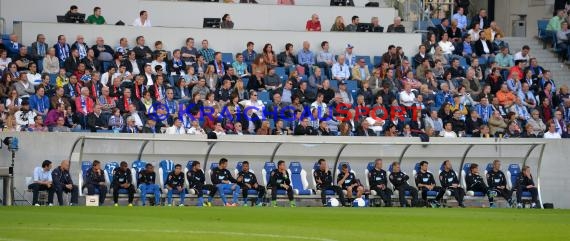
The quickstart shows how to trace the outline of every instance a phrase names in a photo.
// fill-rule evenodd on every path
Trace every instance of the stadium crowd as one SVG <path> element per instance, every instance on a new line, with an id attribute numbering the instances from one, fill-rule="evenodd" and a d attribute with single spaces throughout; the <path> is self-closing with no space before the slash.
<path id="1" fill-rule="evenodd" d="M 570 137 L 570 93 L 567 85 L 557 87 L 550 71 L 541 67 L 538 59 L 531 56 L 529 47 L 525 46 L 513 55 L 503 37 L 500 27 L 493 21 L 489 21 L 484 8 L 472 18 L 470 27 L 466 23 L 463 9 L 459 8 L 450 21 L 445 19 L 429 34 L 427 40 L 408 56 L 402 48 L 391 45 L 372 63 L 369 57 L 357 57 L 358 47 L 348 43 L 344 52 L 333 53 L 327 40 L 315 47 L 305 40 L 299 48 L 291 42 L 277 50 L 268 42 L 257 53 L 254 42 L 247 42 L 244 52 L 229 56 L 211 47 L 205 38 L 196 49 L 194 37 L 187 38 L 184 46 L 171 50 L 164 49 L 160 40 L 149 48 L 143 36 L 138 36 L 133 44 L 125 37 L 113 48 L 100 36 L 90 45 L 80 33 L 73 42 L 61 34 L 52 46 L 41 33 L 37 35 L 37 41 L 28 46 L 20 44 L 15 33 L 0 45 L 0 69 L 2 76 L 0 87 L 0 119 L 4 131 L 73 131 L 186 134 L 195 135 L 217 134 L 298 135 L 466 137 L 553 138 Z M 97 6 L 88 23 L 106 23 Z M 344 26 L 340 20 L 333 27 L 355 29 L 359 18 L 354 16 L 350 25 Z M 150 25 L 147 11 L 140 11 L 139 26 Z"/>

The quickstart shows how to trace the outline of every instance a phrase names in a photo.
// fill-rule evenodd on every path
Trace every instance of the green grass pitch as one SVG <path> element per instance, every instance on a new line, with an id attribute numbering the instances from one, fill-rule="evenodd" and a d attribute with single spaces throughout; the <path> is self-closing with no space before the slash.
<path id="1" fill-rule="evenodd" d="M 0 207 L 0 240 L 28 241 L 33 240 L 71 240 L 75 241 L 94 240 L 131 240 L 135 241 L 150 240 L 269 240 L 273 241 L 288 240 L 308 240 L 323 241 L 344 240 L 353 241 L 376 240 L 469 241 L 544 240 L 548 241 L 569 239 L 570 229 L 570 210 L 489 209 L 473 208 L 462 209 L 394 208 L 298 208 L 215 207 L 209 208 L 185 207 L 124 207 Z"/>

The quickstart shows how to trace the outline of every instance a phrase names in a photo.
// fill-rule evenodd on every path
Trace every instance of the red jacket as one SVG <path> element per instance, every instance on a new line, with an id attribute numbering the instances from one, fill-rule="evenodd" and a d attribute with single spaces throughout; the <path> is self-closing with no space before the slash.
<path id="1" fill-rule="evenodd" d="M 87 113 L 84 113 L 81 102 L 81 96 L 75 99 L 76 113 L 81 113 L 84 115 L 86 115 L 93 112 L 94 104 L 94 102 L 92 98 L 88 97 L 88 96 L 84 98 L 85 100 L 86 107 L 87 111 Z"/>

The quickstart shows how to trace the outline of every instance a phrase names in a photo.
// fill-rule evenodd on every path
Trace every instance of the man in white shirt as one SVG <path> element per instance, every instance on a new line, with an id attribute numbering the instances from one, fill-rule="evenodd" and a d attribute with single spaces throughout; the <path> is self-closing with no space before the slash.
<path id="1" fill-rule="evenodd" d="M 49 206 L 53 206 L 54 191 L 55 191 L 53 184 L 51 171 L 52 163 L 48 160 L 44 160 L 41 167 L 35 167 L 33 174 L 33 183 L 29 184 L 28 189 L 32 190 L 33 195 L 32 204 L 35 206 L 40 206 L 38 199 L 39 195 L 39 191 L 48 191 L 48 200 Z"/>
<path id="2" fill-rule="evenodd" d="M 356 55 L 353 54 L 353 50 L 354 46 L 350 44 L 347 44 L 345 55 L 345 59 L 347 64 L 350 68 L 353 68 L 356 63 Z"/>
<path id="3" fill-rule="evenodd" d="M 550 121 L 548 131 L 544 133 L 544 138 L 547 139 L 561 139 L 561 137 L 560 133 L 557 132 L 556 128 L 557 128 L 555 123 L 554 121 Z"/>
<path id="4" fill-rule="evenodd" d="M 405 82 L 404 89 L 401 93 L 400 91 L 399 97 L 400 103 L 406 107 L 410 107 L 416 102 L 416 98 L 414 93 L 411 91 L 412 89 L 410 84 Z"/>
<path id="5" fill-rule="evenodd" d="M 148 12 L 144 10 L 143 10 L 139 12 L 139 17 L 134 20 L 133 25 L 133 26 L 142 27 L 152 27 L 150 20 L 148 18 Z"/>
<path id="6" fill-rule="evenodd" d="M 530 59 L 531 57 L 529 53 L 530 52 L 530 48 L 528 45 L 524 45 L 522 48 L 522 50 L 518 52 L 514 55 L 514 61 L 519 60 L 524 60 L 528 63 L 530 63 Z"/>
<path id="7" fill-rule="evenodd" d="M 324 97 L 323 93 L 319 93 L 318 92 L 316 101 L 311 104 L 311 111 L 316 108 L 317 109 L 319 114 L 319 118 L 321 118 L 326 114 L 328 114 L 328 111 L 327 104 L 323 103 Z"/>
<path id="8" fill-rule="evenodd" d="M 248 100 L 244 100 L 240 102 L 239 103 L 244 106 L 244 110 L 247 109 L 252 109 L 257 116 L 261 117 L 263 113 L 263 110 L 265 107 L 262 101 L 260 100 L 258 100 L 258 94 L 256 91 L 252 90 L 251 92 L 250 90 L 250 99 Z M 251 108 L 246 108 L 249 107 Z"/>
<path id="9" fill-rule="evenodd" d="M 453 131 L 453 127 L 451 122 L 447 122 L 445 125 L 445 129 L 440 133 L 440 136 L 446 138 L 457 138 L 457 134 Z"/>
<path id="10" fill-rule="evenodd" d="M 339 55 L 338 58 L 337 63 L 333 64 L 332 71 L 333 79 L 340 80 L 338 81 L 347 80 L 350 76 L 350 70 L 349 66 L 345 63 L 345 56 L 343 55 Z"/>
<path id="11" fill-rule="evenodd" d="M 182 123 L 177 116 L 176 118 L 175 116 L 172 126 L 167 128 L 165 133 L 168 134 L 186 134 L 186 130 L 183 126 L 182 128 Z"/>

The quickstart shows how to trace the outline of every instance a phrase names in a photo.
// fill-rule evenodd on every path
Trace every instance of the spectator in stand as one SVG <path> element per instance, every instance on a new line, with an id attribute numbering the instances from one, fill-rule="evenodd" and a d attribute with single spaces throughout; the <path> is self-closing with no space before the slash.
<path id="1" fill-rule="evenodd" d="M 493 44 L 489 41 L 484 33 L 485 32 L 480 32 L 479 40 L 475 42 L 474 47 L 475 53 L 479 58 L 483 58 L 485 59 L 487 63 L 493 62 L 494 60 L 495 55 L 494 53 Z"/>
<path id="2" fill-rule="evenodd" d="M 492 42 L 494 41 L 497 34 L 499 34 L 502 36 L 504 35 L 503 31 L 500 29 L 495 21 L 492 21 L 489 26 L 489 27 L 484 29 L 485 36 L 487 40 Z"/>
<path id="3" fill-rule="evenodd" d="M 369 69 L 364 59 L 359 59 L 357 63 L 352 69 L 352 79 L 360 82 L 361 81 L 366 81 L 370 78 L 370 74 Z"/>
<path id="4" fill-rule="evenodd" d="M 222 22 L 220 24 L 220 28 L 225 29 L 233 29 L 234 27 L 234 23 L 231 19 L 231 16 L 228 14 L 224 14 L 222 18 L 221 17 Z"/>
<path id="5" fill-rule="evenodd" d="M 295 56 L 294 52 L 294 48 L 293 44 L 289 43 L 288 42 L 285 46 L 285 51 L 284 51 L 277 55 L 277 62 L 279 67 L 284 67 L 285 69 L 285 74 L 289 75 L 292 71 L 296 70 L 296 66 L 299 64 L 297 56 Z"/>
<path id="6" fill-rule="evenodd" d="M 401 24 L 401 20 L 403 20 L 398 16 L 394 18 L 394 23 L 389 25 L 387 31 L 388 32 L 392 32 L 405 33 L 405 27 Z"/>
<path id="7" fill-rule="evenodd" d="M 479 30 L 482 30 L 488 28 L 490 24 L 490 22 L 487 15 L 487 11 L 484 9 L 480 9 L 479 12 L 479 14 L 473 17 L 471 21 L 472 25 L 476 24 L 475 23 L 479 24 Z"/>
<path id="8" fill-rule="evenodd" d="M 517 52 L 514 56 L 514 60 L 525 60 L 525 62 L 530 62 L 530 57 L 531 59 L 530 52 L 530 48 L 528 45 L 524 45 L 521 50 L 522 51 Z"/>
<path id="9" fill-rule="evenodd" d="M 248 69 L 251 73 L 251 65 L 255 59 L 257 54 L 255 50 L 254 49 L 254 43 L 250 41 L 250 42 L 247 43 L 247 47 L 246 50 L 243 51 L 242 54 L 244 57 L 244 62 L 249 66 L 248 68 L 250 69 Z"/>
<path id="10" fill-rule="evenodd" d="M 209 63 L 214 60 L 214 56 L 216 52 L 213 49 L 209 48 L 209 44 L 208 40 L 204 39 L 201 44 L 202 44 L 202 49 L 200 49 L 199 53 L 203 56 L 206 63 Z"/>
<path id="11" fill-rule="evenodd" d="M 561 136 L 559 132 L 556 124 L 555 121 L 549 121 L 548 124 L 548 131 L 544 133 L 544 138 L 547 139 L 561 139 Z"/>
<path id="12" fill-rule="evenodd" d="M 332 79 L 335 79 L 340 81 L 347 80 L 350 78 L 350 69 L 346 63 L 345 64 L 345 59 L 344 55 L 339 55 L 337 61 L 332 67 Z"/>
<path id="13" fill-rule="evenodd" d="M 101 8 L 99 7 L 94 7 L 93 14 L 87 17 L 86 23 L 90 24 L 94 24 L 99 25 L 106 24 L 105 18 L 101 15 Z"/>
<path id="14" fill-rule="evenodd" d="M 277 0 L 277 4 L 280 5 L 295 5 L 295 0 Z"/>
<path id="15" fill-rule="evenodd" d="M 4 46 L 5 47 L 9 57 L 13 59 L 17 56 L 21 48 L 24 47 L 21 43 L 18 42 L 18 35 L 14 34 L 10 34 L 9 36 L 9 40 L 7 42 L 6 40 L 3 42 Z"/>
<path id="16" fill-rule="evenodd" d="M 310 20 L 307 21 L 306 26 L 306 31 L 313 31 L 320 32 L 321 30 L 321 24 L 319 20 L 319 17 L 316 13 L 312 15 Z"/>
<path id="17" fill-rule="evenodd" d="M 384 32 L 384 27 L 380 26 L 379 19 L 378 17 L 372 17 L 371 20 L 371 28 L 373 28 L 369 31 L 374 32 Z"/>
<path id="18" fill-rule="evenodd" d="M 332 76 L 331 69 L 335 63 L 334 58 L 334 54 L 330 52 L 329 51 L 329 44 L 327 41 L 323 41 L 321 44 L 322 51 L 319 52 L 316 57 L 317 64 L 319 68 L 324 68 L 325 73 L 324 74 L 330 79 Z"/>
<path id="19" fill-rule="evenodd" d="M 45 42 L 46 37 L 42 34 L 38 34 L 36 38 L 36 42 L 32 43 L 31 46 L 31 52 L 29 53 L 32 60 L 37 64 L 38 68 L 38 72 L 42 72 L 43 68 L 43 59 L 44 59 L 46 55 L 48 50 L 48 46 Z M 0 68 L 2 71 L 3 69 L 4 68 Z"/>
<path id="20" fill-rule="evenodd" d="M 344 18 L 341 16 L 337 16 L 335 19 L 335 21 L 332 26 L 330 30 L 332 32 L 343 32 L 345 31 L 345 27 Z"/>
<path id="21" fill-rule="evenodd" d="M 148 12 L 144 10 L 143 10 L 139 12 L 139 17 L 134 20 L 132 25 L 138 27 L 152 27 L 150 20 L 148 18 Z"/>
<path id="22" fill-rule="evenodd" d="M 304 41 L 303 44 L 303 49 L 300 50 L 297 55 L 299 65 L 301 65 L 304 69 L 304 73 L 302 74 L 309 74 L 310 76 L 310 72 L 314 63 L 315 63 L 315 57 L 314 53 L 310 50 L 310 44 L 308 41 Z"/>
<path id="23" fill-rule="evenodd" d="M 561 52 L 566 55 L 564 56 L 567 61 L 570 60 L 570 48 L 568 35 L 570 31 L 568 27 L 568 22 L 562 22 L 561 25 L 561 29 L 556 32 L 558 47 L 558 48 L 563 50 L 565 52 Z"/>
<path id="24" fill-rule="evenodd" d="M 552 17 L 549 21 L 547 26 L 546 29 L 548 31 L 556 32 L 561 30 L 561 23 L 565 21 L 565 19 L 566 15 L 565 10 L 561 9 L 562 10 L 557 10 L 557 12 L 556 16 Z"/>
<path id="25" fill-rule="evenodd" d="M 269 44 L 265 44 L 262 55 L 264 59 L 264 61 L 268 66 L 269 67 L 275 67 L 278 65 L 277 60 L 275 53 L 272 48 L 272 45 L 268 43 Z"/>
<path id="26" fill-rule="evenodd" d="M 464 14 L 464 8 L 460 7 L 456 10 L 458 11 L 452 16 L 452 20 L 458 21 L 457 22 L 457 27 L 464 31 L 467 29 L 467 18 Z"/>
<path id="27" fill-rule="evenodd" d="M 346 27 L 346 31 L 349 32 L 356 32 L 358 27 L 359 21 L 359 17 L 355 15 L 351 18 L 351 24 L 347 25 Z"/>
<path id="28" fill-rule="evenodd" d="M 23 46 L 19 48 L 19 53 L 12 59 L 15 64 L 16 64 L 18 72 L 19 71 L 29 71 L 29 65 L 33 62 L 29 54 L 28 53 L 28 48 L 24 46 Z"/>

